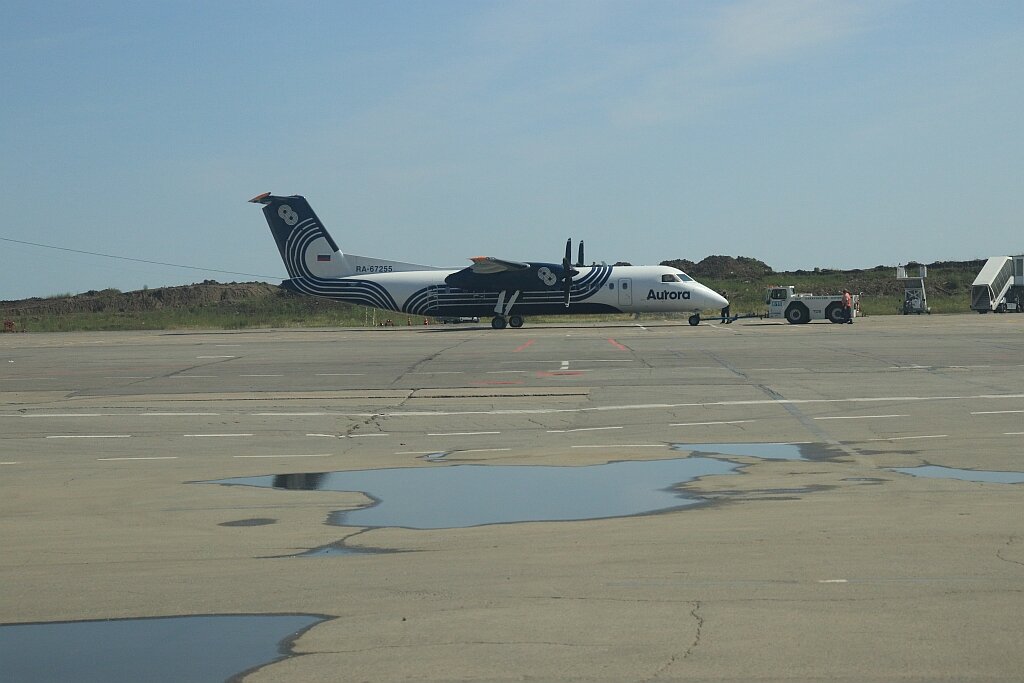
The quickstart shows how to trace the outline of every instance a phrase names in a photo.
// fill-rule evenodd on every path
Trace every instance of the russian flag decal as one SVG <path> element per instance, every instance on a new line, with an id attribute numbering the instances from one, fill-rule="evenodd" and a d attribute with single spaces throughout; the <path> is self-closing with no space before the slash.
<path id="1" fill-rule="evenodd" d="M 331 255 L 318 254 L 317 257 L 317 261 L 320 262 L 327 262 L 331 261 Z"/>

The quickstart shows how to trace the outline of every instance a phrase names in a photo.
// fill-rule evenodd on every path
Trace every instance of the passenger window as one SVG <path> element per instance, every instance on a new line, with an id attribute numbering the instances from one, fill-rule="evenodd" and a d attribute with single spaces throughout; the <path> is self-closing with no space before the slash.
<path id="1" fill-rule="evenodd" d="M 614 283 L 609 283 L 609 289 L 614 291 L 615 287 Z"/>

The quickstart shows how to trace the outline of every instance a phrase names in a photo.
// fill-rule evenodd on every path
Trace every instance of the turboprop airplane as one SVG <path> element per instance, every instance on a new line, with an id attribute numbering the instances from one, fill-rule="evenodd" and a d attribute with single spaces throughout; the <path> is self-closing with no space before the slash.
<path id="1" fill-rule="evenodd" d="M 490 317 L 494 329 L 522 327 L 525 315 L 547 315 L 648 312 L 690 312 L 689 324 L 698 325 L 702 309 L 719 309 L 727 305 L 726 299 L 674 267 L 663 266 L 584 266 L 582 240 L 576 264 L 571 263 L 571 238 L 567 243 L 562 263 L 522 262 L 489 257 L 474 257 L 470 266 L 462 269 L 444 268 L 379 259 L 343 253 L 303 196 L 276 196 L 266 192 L 249 201 L 261 205 L 290 277 L 280 286 L 296 292 L 403 313 L 434 317 Z"/>

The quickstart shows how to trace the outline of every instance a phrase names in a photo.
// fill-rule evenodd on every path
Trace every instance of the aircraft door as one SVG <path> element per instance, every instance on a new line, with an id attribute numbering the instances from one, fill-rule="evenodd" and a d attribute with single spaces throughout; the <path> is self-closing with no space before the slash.
<path id="1" fill-rule="evenodd" d="M 620 306 L 632 306 L 632 286 L 631 279 L 627 278 L 618 279 L 618 298 Z"/>

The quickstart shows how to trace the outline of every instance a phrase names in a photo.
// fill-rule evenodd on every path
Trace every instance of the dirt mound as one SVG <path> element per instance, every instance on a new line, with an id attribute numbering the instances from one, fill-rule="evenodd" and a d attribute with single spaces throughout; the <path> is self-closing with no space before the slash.
<path id="1" fill-rule="evenodd" d="M 107 312 L 128 313 L 166 309 L 194 308 L 224 303 L 248 302 L 271 296 L 279 296 L 282 291 L 278 286 L 261 282 L 235 283 L 220 283 L 210 280 L 199 283 L 181 286 L 147 289 L 123 293 L 115 289 L 93 290 L 76 295 L 40 298 L 0 302 L 0 314 L 7 316 L 40 315 L 61 315 L 73 313 L 98 313 Z"/>
<path id="2" fill-rule="evenodd" d="M 774 273 L 773 269 L 762 261 L 749 257 L 740 256 L 736 257 L 711 255 L 697 263 L 684 259 L 664 261 L 660 264 L 676 267 L 696 278 L 731 279 L 735 278 L 746 279 L 756 279 Z"/>

